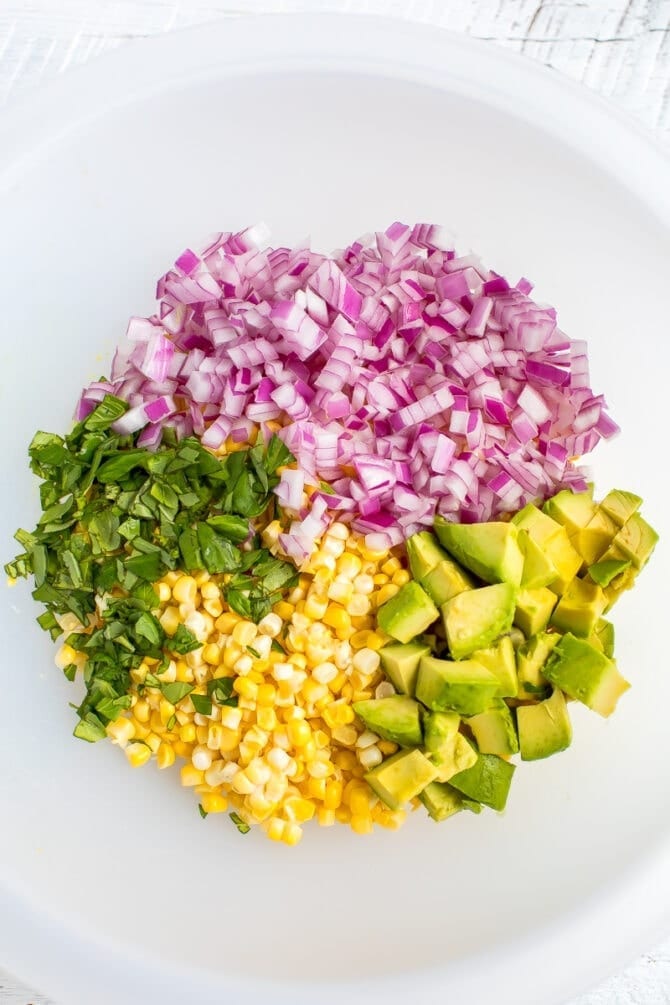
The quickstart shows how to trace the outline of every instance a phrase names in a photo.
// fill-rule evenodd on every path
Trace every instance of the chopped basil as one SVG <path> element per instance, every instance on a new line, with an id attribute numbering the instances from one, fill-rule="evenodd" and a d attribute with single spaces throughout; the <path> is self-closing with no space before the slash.
<path id="1" fill-rule="evenodd" d="M 207 695 L 203 695 L 191 693 L 190 698 L 196 712 L 206 716 L 211 714 L 213 705 L 211 697 Z"/>
<path id="2" fill-rule="evenodd" d="M 208 812 L 204 810 L 203 806 L 199 802 L 198 806 L 198 810 L 202 819 L 204 819 L 208 816 Z"/>
<path id="3" fill-rule="evenodd" d="M 251 830 L 250 825 L 243 821 L 241 817 L 235 812 L 231 812 L 229 816 L 231 820 L 235 825 L 238 831 L 242 834 L 246 834 Z"/>

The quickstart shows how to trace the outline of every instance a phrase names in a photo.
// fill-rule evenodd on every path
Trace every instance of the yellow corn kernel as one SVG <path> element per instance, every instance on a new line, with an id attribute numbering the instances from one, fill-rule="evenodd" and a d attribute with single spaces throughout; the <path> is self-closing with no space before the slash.
<path id="1" fill-rule="evenodd" d="M 317 752 L 315 741 L 311 738 L 301 747 L 300 752 L 302 758 L 305 763 L 309 762 L 315 759 Z"/>
<path id="2" fill-rule="evenodd" d="M 297 796 L 285 798 L 282 808 L 288 820 L 297 823 L 303 823 L 312 819 L 315 813 L 316 808 L 314 803 L 310 800 Z"/>
<path id="3" fill-rule="evenodd" d="M 260 823 L 266 820 L 273 813 L 276 808 L 276 803 L 268 799 L 260 791 L 253 791 L 246 799 L 246 807 L 252 813 L 255 820 Z"/>
<path id="4" fill-rule="evenodd" d="M 389 577 L 382 573 L 374 574 L 373 581 L 374 586 L 382 586 L 389 583 Z"/>
<path id="5" fill-rule="evenodd" d="M 106 731 L 111 740 L 124 748 L 135 736 L 135 727 L 131 719 L 124 717 L 120 717 L 106 725 Z"/>
<path id="6" fill-rule="evenodd" d="M 231 611 L 222 613 L 216 620 L 215 625 L 218 632 L 224 635 L 230 635 L 236 624 L 241 620 L 239 615 Z"/>
<path id="7" fill-rule="evenodd" d="M 296 846 L 300 841 L 303 834 L 302 828 L 297 823 L 287 823 L 284 829 L 282 837 L 282 841 L 289 846 Z"/>
<path id="8" fill-rule="evenodd" d="M 342 801 L 342 795 L 343 789 L 342 782 L 337 779 L 331 779 L 326 782 L 325 789 L 325 793 L 323 799 L 324 807 L 330 810 L 334 810 L 338 808 Z"/>
<path id="9" fill-rule="evenodd" d="M 323 718 L 325 722 L 331 730 L 339 726 L 344 726 L 348 725 L 354 721 L 355 714 L 351 706 L 340 699 L 331 703 L 328 707 L 323 710 Z"/>
<path id="10" fill-rule="evenodd" d="M 273 731 L 277 724 L 277 716 L 274 708 L 268 707 L 258 707 L 256 715 L 258 725 L 264 730 Z"/>
<path id="11" fill-rule="evenodd" d="M 308 704 L 312 704 L 325 696 L 328 692 L 327 685 L 322 684 L 310 677 L 306 679 L 301 689 L 303 698 Z"/>
<path id="12" fill-rule="evenodd" d="M 257 626 L 251 622 L 245 621 L 239 621 L 234 627 L 231 634 L 234 641 L 240 646 L 244 648 L 252 644 L 258 633 Z"/>
<path id="13" fill-rule="evenodd" d="M 332 731 L 332 737 L 336 742 L 345 746 L 353 746 L 356 742 L 358 734 L 355 728 L 351 726 L 337 726 Z"/>
<path id="14" fill-rule="evenodd" d="M 317 813 L 317 818 L 319 826 L 331 826 L 335 824 L 336 820 L 335 811 L 321 807 Z"/>
<path id="15" fill-rule="evenodd" d="M 163 577 L 163 582 L 167 583 L 171 589 L 179 578 L 180 574 L 175 571 L 167 571 Z"/>
<path id="16" fill-rule="evenodd" d="M 208 726 L 204 724 L 196 724 L 196 739 L 198 744 L 202 745 L 206 744 L 207 739 L 208 735 Z"/>
<path id="17" fill-rule="evenodd" d="M 242 655 L 243 651 L 239 645 L 233 641 L 229 641 L 226 645 L 223 655 L 223 666 L 227 669 L 232 671 L 237 661 Z"/>
<path id="18" fill-rule="evenodd" d="M 133 739 L 138 740 L 144 741 L 150 733 L 150 729 L 142 723 L 132 719 L 134 728 L 134 735 Z"/>
<path id="19" fill-rule="evenodd" d="M 144 743 L 133 742 L 129 744 L 125 749 L 126 756 L 132 767 L 139 767 L 145 764 L 151 758 L 152 750 Z"/>
<path id="20" fill-rule="evenodd" d="M 175 713 L 175 706 L 170 702 L 163 698 L 159 704 L 159 722 L 165 727 Z"/>
<path id="21" fill-rule="evenodd" d="M 273 608 L 273 612 L 283 621 L 290 621 L 291 618 L 294 612 L 294 606 L 286 601 L 279 601 Z"/>
<path id="22" fill-rule="evenodd" d="M 172 595 L 170 586 L 165 582 L 162 581 L 157 584 L 156 591 L 160 602 L 164 604 L 170 600 Z"/>
<path id="23" fill-rule="evenodd" d="M 307 792 L 310 797 L 317 799 L 323 802 L 325 798 L 326 792 L 327 782 L 326 778 L 320 778 L 310 777 L 307 782 Z"/>
<path id="24" fill-rule="evenodd" d="M 374 600 L 377 606 L 381 606 L 397 594 L 400 588 L 400 587 L 392 583 L 390 583 L 380 588 L 374 595 Z"/>
<path id="25" fill-rule="evenodd" d="M 192 764 L 186 763 L 188 764 L 183 765 L 180 773 L 182 786 L 191 787 L 202 784 L 204 781 L 204 771 L 195 768 Z"/>
<path id="26" fill-rule="evenodd" d="M 409 582 L 410 576 L 408 572 L 404 569 L 400 569 L 393 575 L 392 579 L 392 583 L 397 586 L 400 587 L 404 585 Z"/>
<path id="27" fill-rule="evenodd" d="M 338 558 L 336 567 L 337 573 L 353 581 L 361 571 L 362 567 L 362 562 L 359 556 L 346 551 Z"/>
<path id="28" fill-rule="evenodd" d="M 337 822 L 346 824 L 350 822 L 351 816 L 350 810 L 346 806 L 341 806 L 336 810 L 334 811 Z"/>
<path id="29" fill-rule="evenodd" d="M 304 720 L 294 719 L 287 724 L 287 733 L 290 741 L 294 747 L 303 747 L 308 743 L 311 738 L 311 728 Z"/>
<path id="30" fill-rule="evenodd" d="M 151 710 L 149 703 L 145 700 L 138 700 L 133 709 L 133 715 L 136 720 L 141 723 L 146 723 L 150 720 Z"/>
<path id="31" fill-rule="evenodd" d="M 173 746 L 165 742 L 162 741 L 156 753 L 156 759 L 158 768 L 162 770 L 170 767 L 174 764 L 176 756 Z"/>
<path id="32" fill-rule="evenodd" d="M 197 592 L 198 587 L 195 579 L 191 576 L 181 575 L 172 589 L 172 594 L 175 600 L 180 604 L 187 604 L 195 609 L 196 604 Z"/>
<path id="33" fill-rule="evenodd" d="M 191 745 L 181 740 L 175 740 L 172 745 L 176 755 L 190 761 L 192 747 Z"/>
<path id="34" fill-rule="evenodd" d="M 371 802 L 374 797 L 371 791 L 368 787 L 358 786 L 352 788 L 349 793 L 348 802 L 353 815 L 362 816 L 370 815 L 371 811 Z"/>
<path id="35" fill-rule="evenodd" d="M 286 826 L 286 822 L 277 817 L 274 817 L 269 820 L 266 833 L 271 840 L 278 841 L 282 840 L 284 832 Z"/>
<path id="36" fill-rule="evenodd" d="M 201 804 L 203 811 L 207 813 L 216 813 L 225 812 L 228 807 L 228 802 L 226 798 L 220 794 L 216 793 L 207 793 L 202 795 Z"/>
<path id="37" fill-rule="evenodd" d="M 401 810 L 397 811 L 393 811 L 386 809 L 382 809 L 380 812 L 378 821 L 380 825 L 386 828 L 394 830 L 398 829 L 406 820 L 406 812 Z"/>
<path id="38" fill-rule="evenodd" d="M 206 570 L 202 570 L 194 576 L 194 579 L 198 588 L 199 588 L 210 580 L 210 574 Z"/>
<path id="39" fill-rule="evenodd" d="M 397 744 L 392 741 L 384 740 L 379 740 L 377 745 L 381 753 L 385 756 L 389 756 L 397 752 L 399 748 Z"/>
<path id="40" fill-rule="evenodd" d="M 176 674 L 175 679 L 180 682 L 186 683 L 190 683 L 193 681 L 194 677 L 192 668 L 183 660 L 176 661 Z"/>
<path id="41" fill-rule="evenodd" d="M 231 786 L 234 791 L 241 795 L 249 795 L 255 790 L 255 783 L 251 781 L 244 770 L 239 770 L 232 780 Z"/>
<path id="42" fill-rule="evenodd" d="M 311 594 L 305 601 L 304 612 L 306 616 L 315 621 L 321 620 L 325 614 L 328 608 L 328 602 L 327 598 L 321 598 Z"/>
<path id="43" fill-rule="evenodd" d="M 369 648 L 376 652 L 380 650 L 389 641 L 389 637 L 378 631 L 368 631 L 367 648 Z"/>
<path id="44" fill-rule="evenodd" d="M 362 835 L 372 833 L 373 829 L 373 822 L 371 816 L 359 816 L 352 813 L 350 824 L 351 827 L 354 832 Z"/>
<path id="45" fill-rule="evenodd" d="M 240 733 L 236 730 L 225 727 L 222 727 L 219 742 L 219 750 L 223 753 L 230 753 L 236 749 L 240 743 Z"/>
<path id="46" fill-rule="evenodd" d="M 346 606 L 347 613 L 353 618 L 365 617 L 370 610 L 370 601 L 366 595 L 362 594 L 354 594 L 354 595 Z"/>
<path id="47" fill-rule="evenodd" d="M 320 596 L 327 591 L 332 579 L 332 572 L 328 569 L 322 568 L 317 571 L 314 576 L 312 582 L 312 588 L 316 594 Z M 310 587 L 309 580 L 305 577 L 300 577 L 300 584 L 304 590 Z"/>
<path id="48" fill-rule="evenodd" d="M 195 742 L 196 738 L 196 728 L 194 722 L 188 722 L 180 727 L 179 732 L 179 738 L 182 742 L 189 743 Z"/>
<path id="49" fill-rule="evenodd" d="M 223 726 L 234 731 L 238 730 L 242 719 L 242 713 L 239 707 L 227 706 L 222 706 L 220 713 L 220 721 Z"/>
<path id="50" fill-rule="evenodd" d="M 330 742 L 328 734 L 323 729 L 315 729 L 313 733 L 313 737 L 315 745 L 318 750 L 322 750 L 328 747 Z"/>
<path id="51" fill-rule="evenodd" d="M 273 706 L 276 698 L 276 689 L 271 683 L 260 683 L 258 687 L 256 699 L 258 706 Z"/>
<path id="52" fill-rule="evenodd" d="M 203 601 L 203 608 L 213 619 L 217 619 L 223 612 L 223 604 L 220 597 L 217 597 Z"/>
<path id="53" fill-rule="evenodd" d="M 166 634 L 170 636 L 174 635 L 180 623 L 180 617 L 178 607 L 167 606 L 159 618 L 160 623 Z"/>
<path id="54" fill-rule="evenodd" d="M 340 671 L 336 677 L 329 682 L 329 687 L 332 693 L 336 694 L 341 690 L 342 686 L 346 683 L 347 679 L 346 675 L 344 671 Z"/>
<path id="55" fill-rule="evenodd" d="M 351 627 L 351 620 L 349 614 L 338 604 L 330 602 L 325 613 L 322 618 L 323 623 L 335 629 L 344 629 Z"/>
<path id="56" fill-rule="evenodd" d="M 215 666 L 219 664 L 221 655 L 221 651 L 218 645 L 212 643 L 204 645 L 201 653 L 203 661 L 211 665 Z"/>
<path id="57" fill-rule="evenodd" d="M 238 677 L 234 679 L 233 688 L 240 697 L 248 699 L 250 701 L 256 702 L 258 693 L 258 685 L 252 681 L 245 677 Z"/>

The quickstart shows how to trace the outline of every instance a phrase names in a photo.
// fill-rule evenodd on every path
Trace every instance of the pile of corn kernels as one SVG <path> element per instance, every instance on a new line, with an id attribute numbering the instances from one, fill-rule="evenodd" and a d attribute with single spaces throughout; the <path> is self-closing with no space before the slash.
<path id="1" fill-rule="evenodd" d="M 345 822 L 358 834 L 371 833 L 374 824 L 397 829 L 406 813 L 391 811 L 378 800 L 362 776 L 399 748 L 364 728 L 352 709 L 352 702 L 393 694 L 393 686 L 383 678 L 378 650 L 390 639 L 375 628 L 375 611 L 410 578 L 400 559 L 390 552 L 373 552 L 343 524 L 334 523 L 323 537 L 294 589 L 257 625 L 227 609 L 220 592 L 221 575 L 168 573 L 156 586 L 161 608 L 156 613 L 168 636 L 184 623 L 203 646 L 173 662 L 157 678 L 162 682 L 179 681 L 194 685 L 194 694 L 207 695 L 207 681 L 230 676 L 237 706 L 213 705 L 210 714 L 197 713 L 189 695 L 173 706 L 157 688 L 143 686 L 146 675 L 155 672 L 157 663 L 147 659 L 132 674 L 131 709 L 106 727 L 110 739 L 124 749 L 130 765 L 140 766 L 154 759 L 161 770 L 181 761 L 181 784 L 195 789 L 203 814 L 234 811 L 246 825 L 260 825 L 271 839 L 295 846 L 302 837 L 302 824 L 314 818 L 322 827 Z M 275 521 L 262 534 L 264 545 L 276 553 L 280 526 Z M 67 646 L 62 646 L 56 662 L 63 666 L 82 658 Z"/>

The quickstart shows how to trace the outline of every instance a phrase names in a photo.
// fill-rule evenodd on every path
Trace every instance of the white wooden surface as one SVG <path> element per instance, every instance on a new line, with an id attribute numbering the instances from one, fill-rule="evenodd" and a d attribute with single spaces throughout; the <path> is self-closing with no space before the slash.
<path id="1" fill-rule="evenodd" d="M 0 0 L 0 105 L 68 68 L 140 37 L 231 16 L 253 12 L 325 9 L 387 14 L 445 26 L 512 49 L 548 65 L 608 97 L 670 141 L 670 0 L 439 0 L 169 0 Z M 666 943 L 569 1005 L 670 1005 L 670 941 Z M 48 998 L 28 989 L 0 967 L 0 1005 L 55 1005 Z"/>

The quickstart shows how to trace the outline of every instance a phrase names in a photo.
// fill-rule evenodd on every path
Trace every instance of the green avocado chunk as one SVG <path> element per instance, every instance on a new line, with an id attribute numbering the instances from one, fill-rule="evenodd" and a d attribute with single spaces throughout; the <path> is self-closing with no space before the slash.
<path id="1" fill-rule="evenodd" d="M 444 746 L 440 752 L 432 755 L 430 759 L 436 766 L 438 770 L 437 781 L 446 782 L 454 775 L 472 766 L 477 760 L 477 752 L 465 736 L 458 732 Z"/>
<path id="2" fill-rule="evenodd" d="M 557 600 L 556 594 L 550 589 L 545 587 L 532 590 L 525 589 L 519 591 L 516 601 L 516 608 L 514 616 L 514 623 L 523 631 L 526 636 L 532 636 L 543 630 L 548 623 Z"/>
<path id="3" fill-rule="evenodd" d="M 624 556 L 630 559 L 635 568 L 639 570 L 644 567 L 651 555 L 659 538 L 657 533 L 636 511 L 617 532 L 611 544 L 622 552 Z"/>
<path id="4" fill-rule="evenodd" d="M 440 822 L 464 809 L 463 800 L 459 792 L 446 783 L 432 782 L 420 793 L 419 798 L 425 807 L 428 813 L 433 820 Z"/>
<path id="5" fill-rule="evenodd" d="M 548 683 L 542 672 L 546 660 L 560 639 L 560 634 L 543 632 L 529 640 L 517 650 L 516 656 L 519 687 L 518 698 L 527 699 L 533 698 L 547 689 Z"/>
<path id="6" fill-rule="evenodd" d="M 407 643 L 424 631 L 439 617 L 439 612 L 424 590 L 416 582 L 410 581 L 402 586 L 397 594 L 380 607 L 378 611 L 378 623 L 384 632 L 402 643 Z"/>
<path id="7" fill-rule="evenodd" d="M 535 705 L 520 706 L 517 710 L 517 719 L 521 759 L 527 761 L 545 758 L 565 749 L 570 745 L 572 737 L 572 729 L 565 698 L 560 689 L 555 688 L 549 698 Z"/>
<path id="8" fill-rule="evenodd" d="M 421 659 L 416 689 L 416 698 L 433 711 L 451 710 L 466 715 L 472 715 L 484 710 L 489 706 L 499 687 L 498 679 L 475 660 L 449 661 L 427 656 Z"/>
<path id="9" fill-rule="evenodd" d="M 588 637 L 593 631 L 607 603 L 605 596 L 600 586 L 586 581 L 576 577 L 568 586 L 566 591 L 559 601 L 551 617 L 551 622 L 554 627 L 564 632 L 571 632 L 575 635 L 582 637 Z"/>
<path id="10" fill-rule="evenodd" d="M 611 659 L 614 653 L 614 645 L 615 637 L 614 626 L 611 622 L 604 618 L 600 618 L 596 624 L 594 633 L 601 643 L 602 650 L 607 657 Z"/>
<path id="11" fill-rule="evenodd" d="M 618 531 L 618 526 L 602 509 L 598 509 L 588 524 L 577 532 L 573 539 L 574 544 L 587 566 L 594 564 L 601 558 L 613 541 Z"/>
<path id="12" fill-rule="evenodd" d="M 543 512 L 561 525 L 565 527 L 570 537 L 581 528 L 586 526 L 595 514 L 597 507 L 593 500 L 590 492 L 575 493 L 569 489 L 564 489 L 544 503 Z"/>
<path id="13" fill-rule="evenodd" d="M 638 510 L 642 503 L 642 498 L 632 493 L 619 490 L 611 490 L 605 497 L 600 504 L 600 508 L 619 526 L 623 526 L 634 513 Z"/>
<path id="14" fill-rule="evenodd" d="M 419 795 L 421 791 L 437 777 L 437 769 L 420 750 L 414 748 L 401 751 L 384 761 L 365 775 L 365 779 L 379 798 L 392 810 L 397 810 L 410 800 Z"/>
<path id="15" fill-rule="evenodd" d="M 394 695 L 384 698 L 365 700 L 353 703 L 353 709 L 368 729 L 379 735 L 383 739 L 389 740 L 406 747 L 422 745 L 423 739 L 419 703 L 404 695 Z"/>
<path id="16" fill-rule="evenodd" d="M 532 504 L 528 504 L 512 518 L 511 523 L 521 529 L 526 530 L 531 538 L 543 551 L 556 570 L 557 578 L 547 585 L 556 593 L 562 594 L 569 583 L 578 572 L 582 564 L 582 559 L 571 542 L 566 528 L 548 516 Z"/>
<path id="17" fill-rule="evenodd" d="M 511 636 L 506 634 L 492 647 L 477 650 L 472 654 L 472 658 L 497 677 L 499 683 L 497 697 L 515 697 L 518 692 L 518 683 L 515 651 Z"/>
<path id="18" fill-rule="evenodd" d="M 486 648 L 500 636 L 511 629 L 515 606 L 516 589 L 508 583 L 501 583 L 468 591 L 460 594 L 443 604 L 441 610 L 450 653 L 457 660 L 469 655 L 478 649 Z"/>
<path id="19" fill-rule="evenodd" d="M 430 655 L 430 646 L 417 642 L 411 642 L 403 644 L 391 644 L 383 647 L 379 653 L 383 670 L 397 691 L 412 696 L 414 696 L 420 660 L 423 656 Z"/>
<path id="20" fill-rule="evenodd" d="M 468 719 L 467 724 L 471 729 L 480 754 L 495 754 L 501 756 L 511 756 L 519 751 L 519 742 L 513 716 L 507 705 L 501 701 L 498 705 Z"/>
<path id="21" fill-rule="evenodd" d="M 631 686 L 619 673 L 615 663 L 584 639 L 578 638 L 573 633 L 567 633 L 560 638 L 544 666 L 544 675 L 552 683 L 571 697 L 580 701 L 604 717 L 611 715 L 615 708 L 619 697 Z"/>
<path id="22" fill-rule="evenodd" d="M 593 564 L 588 567 L 588 573 L 591 579 L 602 588 L 607 587 L 619 575 L 630 567 L 631 563 L 629 559 L 603 559 L 598 562 Z"/>
<path id="23" fill-rule="evenodd" d="M 515 770 L 515 766 L 493 754 L 480 754 L 476 762 L 473 766 L 451 778 L 450 784 L 460 792 L 469 797 L 497 811 L 502 811 L 505 807 L 513 775 Z"/>
<path id="24" fill-rule="evenodd" d="M 446 553 L 440 546 L 435 536 L 430 531 L 421 531 L 410 536 L 406 542 L 406 546 L 412 579 L 419 581 L 447 557 Z"/>
<path id="25" fill-rule="evenodd" d="M 445 557 L 442 561 L 435 566 L 428 574 L 421 578 L 420 584 L 438 607 L 459 594 L 474 587 L 474 581 L 462 568 L 449 558 Z"/>
<path id="26" fill-rule="evenodd" d="M 434 529 L 441 543 L 460 564 L 488 583 L 509 583 L 515 586 L 520 585 L 523 569 L 524 557 L 518 542 L 517 530 L 512 523 L 498 522 L 489 522 L 477 524 L 461 524 L 451 523 L 437 515 L 434 524 Z"/>
<path id="27" fill-rule="evenodd" d="M 426 714 L 424 718 L 424 743 L 426 751 L 429 755 L 438 755 L 445 750 L 458 732 L 460 721 L 459 713 L 451 712 L 434 711 Z"/>
<path id="28" fill-rule="evenodd" d="M 543 550 L 530 536 L 527 530 L 520 530 L 518 539 L 524 555 L 524 564 L 521 585 L 522 589 L 536 589 L 547 586 L 557 578 L 557 571 Z"/>

